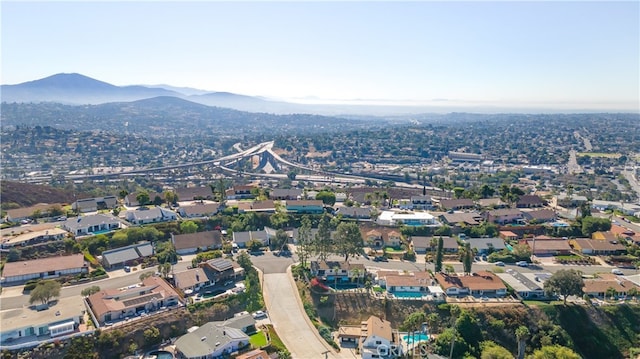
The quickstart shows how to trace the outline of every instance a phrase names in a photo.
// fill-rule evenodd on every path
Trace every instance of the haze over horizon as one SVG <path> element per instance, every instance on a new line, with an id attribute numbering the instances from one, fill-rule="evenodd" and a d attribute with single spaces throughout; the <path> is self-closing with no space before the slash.
<path id="1" fill-rule="evenodd" d="M 305 2 L 301 3 L 245 2 L 124 2 L 80 2 L 2 2 L 2 84 L 15 84 L 39 79 L 58 73 L 78 73 L 116 85 L 168 85 L 234 93 L 302 103 L 372 104 L 416 106 L 476 107 L 553 110 L 640 111 L 640 3 L 636 2 L 402 2 Z"/>

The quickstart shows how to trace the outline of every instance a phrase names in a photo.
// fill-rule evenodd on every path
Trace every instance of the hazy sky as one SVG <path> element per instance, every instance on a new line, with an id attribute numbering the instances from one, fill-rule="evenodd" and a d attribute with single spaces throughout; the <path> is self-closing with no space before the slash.
<path id="1" fill-rule="evenodd" d="M 426 103 L 466 103 L 507 106 L 640 110 L 640 2 L 353 2 L 61 2 L 1 2 L 1 84 L 14 84 L 65 72 L 76 72 L 117 85 L 144 84 L 165 84 L 278 98 L 358 99 Z"/>

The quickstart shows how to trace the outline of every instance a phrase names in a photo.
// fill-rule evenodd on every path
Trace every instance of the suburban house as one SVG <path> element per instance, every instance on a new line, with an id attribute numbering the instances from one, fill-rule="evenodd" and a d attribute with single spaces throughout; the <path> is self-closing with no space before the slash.
<path id="1" fill-rule="evenodd" d="M 207 271 L 198 267 L 199 268 L 189 269 L 182 271 L 173 273 L 173 279 L 175 288 L 180 289 L 183 293 L 188 294 L 188 291 L 196 292 L 205 287 L 216 284 L 214 278 L 209 278 Z"/>
<path id="2" fill-rule="evenodd" d="M 140 243 L 114 249 L 105 251 L 102 252 L 102 264 L 107 269 L 112 269 L 131 264 L 143 258 L 152 256 L 154 253 L 154 249 L 150 242 L 140 242 Z"/>
<path id="3" fill-rule="evenodd" d="M 494 197 L 492 198 L 487 198 L 479 199 L 477 202 L 479 207 L 482 208 L 494 208 L 492 209 L 502 208 L 506 207 L 506 203 L 505 203 L 498 197 Z"/>
<path id="4" fill-rule="evenodd" d="M 137 197 L 139 193 L 137 191 L 136 193 L 132 193 L 125 196 L 124 201 L 125 206 L 128 207 L 137 207 L 141 205 L 138 201 Z M 157 196 L 158 197 L 164 199 L 164 197 L 161 193 L 153 192 L 148 192 L 149 200 L 151 202 L 153 202 Z M 144 203 L 147 204 L 149 203 Z"/>
<path id="5" fill-rule="evenodd" d="M 392 346 L 395 348 L 400 348 L 399 339 L 399 335 L 393 331 L 390 322 L 375 316 L 370 316 L 366 322 L 362 322 L 361 327 L 361 334 L 360 351 L 362 359 L 387 358 L 393 358 L 396 356 L 390 355 Z M 385 348 L 387 354 L 385 356 Z"/>
<path id="6" fill-rule="evenodd" d="M 597 232 L 593 232 L 591 237 L 593 240 L 610 241 L 617 241 L 619 238 L 613 232 L 609 231 L 605 232 L 601 231 L 595 231 Z"/>
<path id="7" fill-rule="evenodd" d="M 116 196 L 104 196 L 106 197 L 101 197 L 81 199 L 76 201 L 72 204 L 72 209 L 77 212 L 83 213 L 88 212 L 94 212 L 100 210 L 112 209 L 118 206 L 118 202 Z"/>
<path id="8" fill-rule="evenodd" d="M 473 200 L 464 198 L 465 199 L 442 199 L 440 202 L 440 208 L 445 211 L 454 210 L 466 210 L 475 208 L 475 204 Z"/>
<path id="9" fill-rule="evenodd" d="M 507 289 L 503 282 L 493 273 L 486 271 L 479 271 L 479 272 L 461 276 L 454 274 L 436 273 L 434 277 L 448 296 L 462 296 L 471 295 L 475 297 L 504 297 L 507 293 Z"/>
<path id="10" fill-rule="evenodd" d="M 25 246 L 50 241 L 60 240 L 66 237 L 70 233 L 60 228 L 52 228 L 47 230 L 29 231 L 13 236 L 5 236 L 1 237 L 0 248 L 4 249 L 16 246 Z"/>
<path id="11" fill-rule="evenodd" d="M 126 212 L 125 216 L 127 221 L 135 225 L 140 225 L 152 223 L 156 223 L 169 221 L 173 221 L 177 219 L 176 213 L 170 210 L 158 206 L 150 208 L 139 208 L 135 210 L 130 210 Z"/>
<path id="12" fill-rule="evenodd" d="M 546 205 L 546 202 L 540 197 L 536 195 L 522 195 L 520 197 L 516 203 L 516 207 L 519 208 L 525 208 L 542 207 Z"/>
<path id="13" fill-rule="evenodd" d="M 399 247 L 402 241 L 400 233 L 394 230 L 390 230 L 385 228 L 380 228 L 376 229 L 372 229 L 365 232 L 363 236 L 364 237 L 364 241 L 368 246 L 379 248 L 384 246 L 395 247 Z M 362 228 L 361 233 L 366 229 Z"/>
<path id="14" fill-rule="evenodd" d="M 364 265 L 360 263 L 353 263 L 342 261 L 341 262 L 335 261 L 311 261 L 311 274 L 328 281 L 332 281 L 337 280 L 343 282 L 348 282 L 352 280 L 363 280 L 366 274 L 366 269 Z"/>
<path id="15" fill-rule="evenodd" d="M 277 188 L 273 189 L 269 192 L 269 199 L 274 200 L 297 200 L 301 198 L 303 193 L 301 189 L 296 188 L 286 189 L 281 189 Z"/>
<path id="16" fill-rule="evenodd" d="M 610 232 L 612 233 L 618 238 L 629 240 L 637 234 L 633 231 L 624 227 L 614 224 L 611 225 Z"/>
<path id="17" fill-rule="evenodd" d="M 502 230 L 504 231 L 499 231 L 499 238 L 500 238 L 506 241 L 512 240 L 516 240 L 518 239 L 518 235 L 515 233 L 511 231 L 510 231 Z"/>
<path id="18" fill-rule="evenodd" d="M 555 197 L 555 201 L 557 205 L 566 208 L 574 208 L 578 207 L 584 203 L 588 202 L 588 198 L 585 196 L 574 194 L 569 195 L 566 193 L 561 193 Z"/>
<path id="19" fill-rule="evenodd" d="M 251 231 L 237 232 L 233 232 L 233 237 L 232 242 L 236 244 L 240 248 L 245 248 L 248 242 L 252 240 L 257 240 L 261 242 L 265 246 L 269 244 L 270 237 L 266 231 L 262 230 L 263 231 Z"/>
<path id="20" fill-rule="evenodd" d="M 615 298 L 626 297 L 629 291 L 633 288 L 640 294 L 640 286 L 628 280 L 612 274 L 600 274 L 601 278 L 591 279 L 584 279 L 583 292 L 593 298 L 605 299 L 610 299 L 610 295 L 606 292 L 612 287 L 615 292 Z"/>
<path id="21" fill-rule="evenodd" d="M 63 228 L 75 236 L 80 236 L 93 234 L 104 233 L 114 230 L 119 229 L 121 225 L 121 223 L 119 219 L 109 214 L 94 214 L 92 215 L 83 216 L 67 219 L 62 225 Z"/>
<path id="22" fill-rule="evenodd" d="M 380 286 L 385 287 L 388 293 L 400 296 L 402 298 L 406 297 L 410 294 L 416 294 L 408 297 L 422 297 L 430 295 L 434 298 L 442 297 L 442 290 L 432 277 L 429 272 L 421 271 L 406 273 L 401 273 L 397 271 L 381 271 L 377 273 L 377 280 Z"/>
<path id="23" fill-rule="evenodd" d="M 555 211 L 550 209 L 540 209 L 531 211 L 523 212 L 523 218 L 529 222 L 534 221 L 540 223 L 553 222 L 557 220 L 557 215 Z"/>
<path id="24" fill-rule="evenodd" d="M 272 200 L 266 200 L 264 201 L 255 201 L 241 202 L 237 203 L 238 213 L 248 212 L 255 212 L 276 213 L 276 203 Z"/>
<path id="25" fill-rule="evenodd" d="M 626 247 L 619 241 L 607 241 L 591 239 L 570 239 L 569 242 L 574 250 L 584 254 L 595 255 L 618 255 L 626 253 Z"/>
<path id="26" fill-rule="evenodd" d="M 524 219 L 523 213 L 518 209 L 509 208 L 500 209 L 492 210 L 485 212 L 485 218 L 487 222 L 502 224 L 511 223 L 515 223 L 519 221 Z"/>
<path id="27" fill-rule="evenodd" d="M 249 345 L 249 336 L 241 330 L 223 325 L 219 322 L 210 322 L 182 336 L 175 341 L 175 349 L 179 358 L 190 359 L 217 358 L 228 357 L 233 353 Z"/>
<path id="28" fill-rule="evenodd" d="M 212 188 L 209 186 L 202 186 L 198 187 L 188 187 L 178 188 L 174 189 L 174 192 L 178 198 L 179 201 L 205 200 L 213 200 L 213 195 Z"/>
<path id="29" fill-rule="evenodd" d="M 295 213 L 308 214 L 322 214 L 324 211 L 324 203 L 320 200 L 290 200 L 286 202 L 286 208 L 287 212 Z"/>
<path id="30" fill-rule="evenodd" d="M 402 211 L 404 212 L 390 211 L 382 211 L 376 220 L 379 225 L 388 226 L 410 225 L 421 226 L 438 226 L 439 224 L 433 215 L 427 212 L 410 212 Z"/>
<path id="31" fill-rule="evenodd" d="M 38 214 L 38 213 L 42 216 L 47 216 L 50 210 L 55 207 L 62 207 L 62 204 L 52 204 L 40 203 L 32 206 L 14 209 L 8 209 L 7 212 L 6 220 L 10 222 L 18 222 L 32 218 L 34 214 Z"/>
<path id="32" fill-rule="evenodd" d="M 227 280 L 235 280 L 240 277 L 244 276 L 244 270 L 235 262 L 222 258 L 216 258 L 199 264 L 199 268 L 200 268 L 207 272 L 206 275 L 208 277 L 212 284 Z"/>
<path id="33" fill-rule="evenodd" d="M 504 273 L 497 273 L 496 275 L 504 282 L 513 288 L 520 298 L 525 299 L 537 299 L 546 297 L 544 290 L 543 281 L 550 277 L 551 273 L 523 273 L 510 269 L 509 269 Z"/>
<path id="34" fill-rule="evenodd" d="M 610 209 L 618 210 L 622 212 L 626 215 L 640 216 L 640 204 L 628 203 L 624 203 L 612 201 L 596 200 L 592 200 L 592 207 L 602 211 Z"/>
<path id="35" fill-rule="evenodd" d="M 362 219 L 371 219 L 371 212 L 372 212 L 370 207 L 339 207 L 335 214 L 341 215 L 345 218 Z"/>
<path id="36" fill-rule="evenodd" d="M 526 240 L 526 244 L 531 248 L 531 254 L 538 256 L 563 255 L 569 255 L 572 249 L 570 243 L 570 241 L 562 239 L 549 239 L 543 240 L 538 239 L 534 240 Z"/>
<path id="37" fill-rule="evenodd" d="M 239 355 L 234 358 L 236 359 L 271 359 L 267 352 L 262 349 L 255 349 L 248 352 Z"/>
<path id="38" fill-rule="evenodd" d="M 163 278 L 152 276 L 144 279 L 139 286 L 116 289 L 110 289 L 102 290 L 87 297 L 87 303 L 94 317 L 100 326 L 113 321 L 135 316 L 143 312 L 151 312 L 166 307 L 176 305 L 180 302 L 179 295 Z"/>
<path id="39" fill-rule="evenodd" d="M 443 223 L 451 226 L 462 227 L 462 225 L 469 226 L 475 226 L 479 224 L 485 220 L 479 213 L 473 212 L 457 212 L 451 213 L 445 212 L 447 213 L 442 213 L 439 217 L 440 221 Z"/>
<path id="40" fill-rule="evenodd" d="M 499 238 L 470 238 L 467 240 L 470 244 L 470 249 L 476 249 L 478 254 L 482 255 L 483 254 L 488 254 L 495 251 L 500 251 L 506 248 L 505 244 L 503 240 Z"/>
<path id="41" fill-rule="evenodd" d="M 235 186 L 230 189 L 227 189 L 225 193 L 227 199 L 232 200 L 244 199 L 248 199 L 255 198 L 251 191 L 257 187 L 245 185 L 240 186 Z"/>
<path id="42" fill-rule="evenodd" d="M 191 205 L 184 205 L 179 207 L 178 212 L 182 218 L 204 218 L 216 215 L 220 211 L 221 207 L 219 203 L 195 203 Z"/>
<path id="43" fill-rule="evenodd" d="M 67 275 L 76 275 L 82 273 L 89 273 L 89 265 L 85 262 L 83 254 L 74 254 L 67 256 L 58 256 L 32 260 L 11 262 L 5 263 L 2 273 L 1 281 L 3 285 L 12 284 L 18 284 L 31 279 L 42 279 L 55 278 Z"/>
<path id="44" fill-rule="evenodd" d="M 431 196 L 425 195 L 415 195 L 410 197 L 411 209 L 418 210 L 430 210 L 434 208 Z"/>
<path id="45" fill-rule="evenodd" d="M 171 240 L 177 253 L 181 255 L 190 254 L 200 251 L 204 251 L 212 249 L 218 249 L 222 248 L 222 235 L 220 230 L 213 230 L 212 231 L 208 231 L 185 234 L 176 234 L 178 235 L 171 234 Z"/>
<path id="46" fill-rule="evenodd" d="M 24 343 L 42 342 L 54 338 L 78 332 L 80 324 L 84 322 L 84 318 L 86 309 L 84 302 L 80 296 L 71 296 L 61 300 L 57 301 L 56 304 L 43 310 L 37 310 L 25 305 L 21 307 L 13 309 L 9 309 L 0 311 L 0 321 L 2 325 L 0 328 L 0 346 L 6 348 L 12 345 L 18 345 Z"/>
<path id="47" fill-rule="evenodd" d="M 437 249 L 437 243 L 440 237 L 412 236 L 411 239 L 413 246 L 415 252 L 419 254 L 424 254 L 428 251 L 432 251 L 434 254 Z M 456 238 L 443 236 L 443 253 L 455 253 L 459 251 L 459 246 Z M 432 248 L 431 243 L 433 239 L 434 245 Z"/>
<path id="48" fill-rule="evenodd" d="M 299 228 L 294 228 L 291 235 L 294 244 L 298 243 L 299 239 Z M 311 228 L 310 231 L 308 240 L 313 240 L 318 232 L 318 228 Z M 331 232 L 332 239 L 335 232 Z"/>

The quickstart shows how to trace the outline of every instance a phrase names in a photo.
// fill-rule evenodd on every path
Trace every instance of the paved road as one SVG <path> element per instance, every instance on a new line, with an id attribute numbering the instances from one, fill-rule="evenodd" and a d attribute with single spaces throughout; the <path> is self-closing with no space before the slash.
<path id="1" fill-rule="evenodd" d="M 309 321 L 302 307 L 290 273 L 270 273 L 264 275 L 263 292 L 269 316 L 280 338 L 291 353 L 294 359 L 323 358 L 326 353 L 329 358 L 338 358 L 329 346 L 317 335 L 317 331 Z"/>

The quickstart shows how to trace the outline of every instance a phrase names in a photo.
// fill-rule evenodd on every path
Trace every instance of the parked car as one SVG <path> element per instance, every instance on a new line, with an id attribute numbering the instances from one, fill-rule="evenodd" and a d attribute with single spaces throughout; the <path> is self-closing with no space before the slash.
<path id="1" fill-rule="evenodd" d="M 388 262 L 388 259 L 384 256 L 376 256 L 373 260 L 376 262 Z"/>
<path id="2" fill-rule="evenodd" d="M 515 263 L 517 266 L 524 267 L 528 267 L 529 263 L 525 261 L 519 261 Z"/>
<path id="3" fill-rule="evenodd" d="M 266 313 L 262 311 L 257 311 L 252 315 L 254 319 L 257 319 L 266 317 Z"/>
<path id="4" fill-rule="evenodd" d="M 624 275 L 624 274 L 620 269 L 614 268 L 616 269 L 612 269 L 611 272 L 612 273 L 616 275 Z"/>
<path id="5" fill-rule="evenodd" d="M 130 272 L 131 270 L 130 266 L 124 266 L 124 271 L 126 272 Z"/>
<path id="6" fill-rule="evenodd" d="M 500 261 L 493 263 L 497 266 L 504 267 L 505 265 L 505 263 L 501 261 Z"/>

